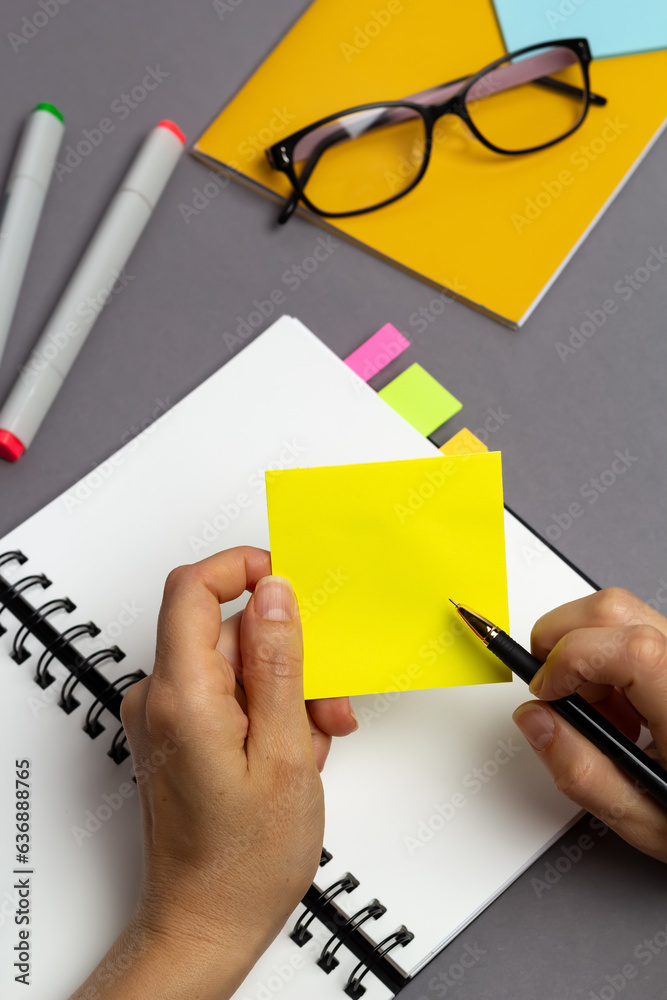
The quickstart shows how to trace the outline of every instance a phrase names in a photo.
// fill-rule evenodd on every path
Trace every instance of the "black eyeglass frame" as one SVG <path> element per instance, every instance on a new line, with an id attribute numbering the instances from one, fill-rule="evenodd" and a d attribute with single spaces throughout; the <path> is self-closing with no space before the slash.
<path id="1" fill-rule="evenodd" d="M 461 77 L 438 85 L 443 87 L 462 82 L 462 88 L 442 102 L 432 105 L 424 105 L 406 100 L 374 102 L 354 106 L 324 117 L 295 132 L 267 148 L 265 153 L 271 168 L 286 174 L 293 187 L 292 195 L 287 199 L 278 220 L 282 225 L 290 218 L 300 201 L 321 217 L 339 218 L 365 214 L 395 202 L 413 190 L 423 177 L 429 164 L 433 141 L 433 129 L 439 118 L 446 114 L 457 115 L 485 147 L 501 155 L 521 155 L 548 148 L 561 142 L 579 128 L 586 118 L 591 103 L 601 106 L 606 105 L 606 98 L 590 92 L 589 66 L 593 58 L 586 38 L 568 38 L 534 44 L 506 54 L 487 64 L 471 77 Z M 309 133 L 346 115 L 367 110 L 393 107 L 410 109 L 421 117 L 425 130 L 425 139 L 423 161 L 417 174 L 405 188 L 386 199 L 364 208 L 340 212 L 331 212 L 318 208 L 309 198 L 296 172 L 293 156 L 297 144 Z M 569 48 L 577 57 L 581 66 L 585 86 L 583 111 L 579 120 L 567 131 L 547 142 L 519 150 L 507 150 L 495 145 L 480 132 L 468 112 L 466 97 L 473 86 L 489 72 L 516 57 L 554 47 Z M 580 89 L 558 81 L 551 81 L 551 85 L 567 91 Z"/>

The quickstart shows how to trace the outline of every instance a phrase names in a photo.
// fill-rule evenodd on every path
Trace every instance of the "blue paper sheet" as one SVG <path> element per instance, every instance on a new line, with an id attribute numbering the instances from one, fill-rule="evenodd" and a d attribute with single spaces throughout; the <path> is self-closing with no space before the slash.
<path id="1" fill-rule="evenodd" d="M 508 52 L 537 42 L 574 37 L 587 37 L 595 59 L 667 48 L 667 0 L 633 0 L 632 4 L 624 0 L 493 0 Z"/>

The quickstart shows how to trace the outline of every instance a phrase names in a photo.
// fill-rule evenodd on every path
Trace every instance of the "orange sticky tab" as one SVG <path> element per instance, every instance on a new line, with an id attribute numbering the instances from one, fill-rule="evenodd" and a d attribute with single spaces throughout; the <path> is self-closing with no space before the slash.
<path id="1" fill-rule="evenodd" d="M 451 456 L 469 454 L 488 452 L 488 447 L 467 428 L 463 428 L 440 447 L 440 451 L 445 455 Z"/>

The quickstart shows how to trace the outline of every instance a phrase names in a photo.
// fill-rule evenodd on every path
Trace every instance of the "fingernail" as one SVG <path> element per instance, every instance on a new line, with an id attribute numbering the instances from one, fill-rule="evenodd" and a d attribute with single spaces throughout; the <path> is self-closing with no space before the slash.
<path id="1" fill-rule="evenodd" d="M 533 695 L 537 696 L 543 687 L 545 678 L 543 670 L 539 670 L 532 679 L 529 685 L 529 690 Z"/>
<path id="2" fill-rule="evenodd" d="M 352 731 L 357 731 L 359 727 L 359 724 L 355 713 L 351 707 L 350 708 L 350 714 L 355 724 L 355 729 Z"/>
<path id="3" fill-rule="evenodd" d="M 513 715 L 514 722 L 535 750 L 541 751 L 549 744 L 554 734 L 554 721 L 550 711 L 542 706 L 535 704 L 518 708 Z"/>
<path id="4" fill-rule="evenodd" d="M 293 590 L 288 580 L 279 576 L 268 576 L 259 580 L 254 592 L 255 608 L 259 616 L 265 619 L 277 621 L 285 621 L 293 619 L 296 613 L 296 603 Z"/>

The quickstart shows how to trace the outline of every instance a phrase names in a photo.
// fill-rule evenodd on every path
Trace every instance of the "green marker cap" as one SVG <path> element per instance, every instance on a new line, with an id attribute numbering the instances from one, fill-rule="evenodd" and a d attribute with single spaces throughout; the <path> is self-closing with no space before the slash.
<path id="1" fill-rule="evenodd" d="M 46 111 L 52 114 L 64 123 L 64 117 L 62 113 L 53 105 L 49 103 L 39 103 L 31 110 L 34 112 L 40 110 Z"/>

